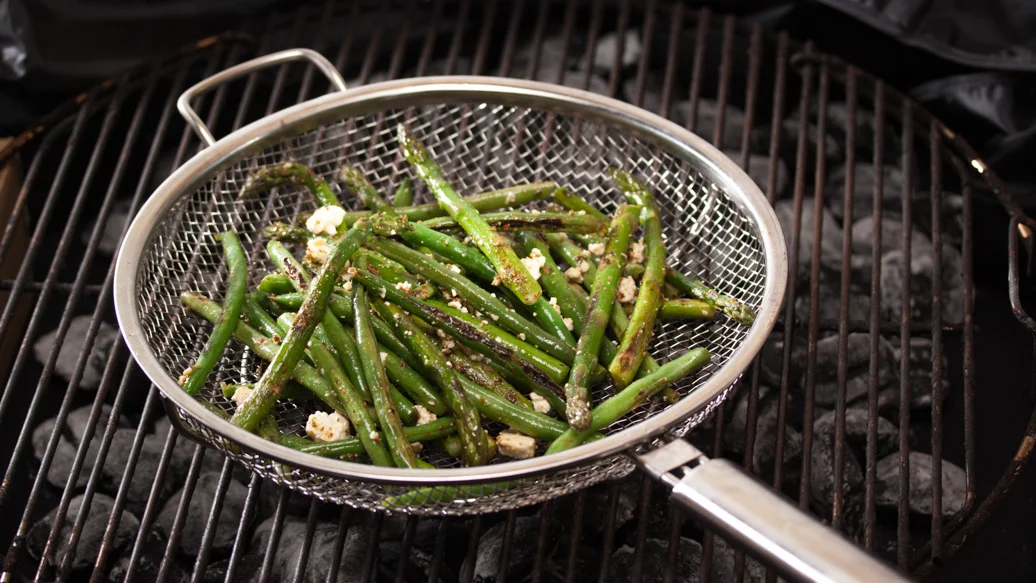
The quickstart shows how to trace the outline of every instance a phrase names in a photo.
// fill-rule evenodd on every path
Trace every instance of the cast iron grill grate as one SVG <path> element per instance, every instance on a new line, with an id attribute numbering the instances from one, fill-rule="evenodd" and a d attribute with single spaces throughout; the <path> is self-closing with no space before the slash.
<path id="1" fill-rule="evenodd" d="M 126 220 L 163 177 L 198 150 L 198 142 L 175 113 L 174 98 L 194 81 L 248 58 L 286 47 L 307 46 L 324 52 L 355 84 L 425 74 L 493 74 L 559 82 L 627 99 L 685 125 L 724 149 L 753 176 L 777 207 L 789 246 L 791 280 L 783 321 L 732 399 L 692 439 L 706 451 L 738 459 L 762 478 L 904 570 L 922 573 L 958 548 L 964 533 L 985 518 L 978 505 L 995 498 L 976 489 L 973 228 L 973 199 L 995 179 L 974 169 L 948 131 L 881 81 L 763 27 L 675 4 L 516 2 L 409 2 L 403 3 L 318 3 L 269 18 L 97 89 L 19 148 L 27 172 L 0 245 L 0 258 L 20 266 L 0 281 L 7 300 L 0 321 L 0 336 L 21 338 L 0 403 L 1 453 L 6 466 L 0 494 L 0 539 L 10 544 L 3 567 L 7 578 L 53 580 L 462 580 L 762 580 L 762 568 L 669 507 L 661 493 L 638 475 L 535 507 L 463 521 L 387 517 L 323 504 L 283 490 L 178 436 L 165 420 L 157 393 L 140 374 L 111 325 L 112 252 Z M 324 90 L 310 69 L 296 65 L 221 88 L 196 106 L 217 135 Z"/>

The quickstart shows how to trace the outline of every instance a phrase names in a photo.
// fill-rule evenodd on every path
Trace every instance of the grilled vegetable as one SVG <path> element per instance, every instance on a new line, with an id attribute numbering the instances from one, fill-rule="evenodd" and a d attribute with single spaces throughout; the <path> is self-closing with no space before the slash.
<path id="1" fill-rule="evenodd" d="M 238 198 L 248 198 L 256 196 L 282 184 L 303 185 L 308 189 L 320 206 L 339 206 L 340 202 L 322 177 L 315 175 L 307 166 L 291 161 L 258 169 L 250 176 L 241 190 Z"/>
<path id="2" fill-rule="evenodd" d="M 607 225 L 607 221 L 588 214 L 549 212 L 539 212 L 507 211 L 509 212 L 485 213 L 481 215 L 483 220 L 497 230 L 506 231 L 528 231 L 582 233 L 600 233 Z M 450 217 L 439 217 L 422 221 L 422 226 L 437 230 L 446 230 L 459 228 L 458 221 Z"/>

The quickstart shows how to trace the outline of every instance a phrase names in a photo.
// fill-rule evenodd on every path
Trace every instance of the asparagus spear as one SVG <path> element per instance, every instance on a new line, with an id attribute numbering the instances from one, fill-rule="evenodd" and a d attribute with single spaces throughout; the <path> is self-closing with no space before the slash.
<path id="1" fill-rule="evenodd" d="M 340 458 L 346 456 L 363 454 L 365 451 L 360 440 L 357 436 L 328 442 L 315 442 L 308 439 L 288 434 L 282 434 L 280 438 L 283 445 L 302 452 L 325 457 Z M 450 417 L 443 417 L 426 424 L 404 428 L 404 434 L 409 443 L 430 441 L 451 435 L 455 432 L 455 420 Z M 376 432 L 377 440 L 384 441 L 383 434 Z"/>
<path id="2" fill-rule="evenodd" d="M 668 299 L 663 302 L 659 310 L 658 318 L 662 320 L 680 320 L 684 319 L 707 320 L 713 319 L 717 309 L 712 305 L 705 301 L 696 299 L 680 298 L 681 299 Z M 624 308 L 624 311 L 630 311 Z"/>
<path id="3" fill-rule="evenodd" d="M 299 242 L 304 243 L 316 236 L 304 227 L 299 225 L 292 225 L 281 222 L 272 222 L 261 230 L 262 235 L 267 239 L 292 242 Z"/>
<path id="4" fill-rule="evenodd" d="M 516 185 L 498 190 L 485 192 L 464 197 L 464 201 L 480 212 L 486 212 L 520 205 L 549 197 L 557 187 L 556 183 L 549 181 Z M 410 221 L 415 222 L 448 215 L 446 211 L 440 207 L 438 203 L 434 202 L 420 205 L 401 207 L 395 209 L 399 214 L 407 216 Z M 346 213 L 341 226 L 346 227 L 350 226 L 357 220 L 370 216 L 371 211 L 354 211 Z"/>
<path id="5" fill-rule="evenodd" d="M 396 208 L 408 206 L 412 204 L 414 198 L 414 194 L 412 180 L 408 177 L 404 177 L 394 193 L 391 202 L 392 206 Z"/>
<path id="6" fill-rule="evenodd" d="M 395 284 L 416 297 L 423 299 L 435 296 L 438 291 L 434 283 L 420 280 L 407 272 L 405 267 L 377 252 L 367 249 L 359 249 L 356 254 L 357 260 L 353 262 L 359 264 L 360 259 L 366 263 L 368 268 L 391 283 Z"/>
<path id="7" fill-rule="evenodd" d="M 413 352 L 424 364 L 424 371 L 441 389 L 445 401 L 457 420 L 457 434 L 463 445 L 463 461 L 470 466 L 483 465 L 488 462 L 487 435 L 481 425 L 481 421 L 478 411 L 468 400 L 457 374 L 435 344 L 414 322 L 411 317 L 396 306 L 382 302 L 375 302 L 374 307 L 382 319 L 391 323 L 395 328 L 398 334 Z"/>
<path id="8" fill-rule="evenodd" d="M 296 162 L 289 161 L 271 166 L 267 166 L 257 170 L 250 176 L 241 190 L 239 198 L 247 198 L 256 196 L 272 188 L 283 184 L 298 185 L 304 185 L 311 193 L 321 206 L 340 206 L 340 202 L 322 177 L 317 176 L 306 166 Z"/>
<path id="9" fill-rule="evenodd" d="M 755 312 L 751 307 L 736 299 L 713 290 L 699 280 L 695 280 L 668 266 L 667 271 L 667 281 L 671 283 L 682 292 L 708 303 L 723 313 L 728 317 L 744 325 L 750 326 L 755 321 Z"/>
<path id="10" fill-rule="evenodd" d="M 567 396 L 566 415 L 570 425 L 577 431 L 587 430 L 591 423 L 589 407 L 589 378 L 591 370 L 597 362 L 598 354 L 610 317 L 624 265 L 631 232 L 637 228 L 637 213 L 642 209 L 625 205 L 615 213 L 609 228 L 607 247 L 596 278 L 586 314 L 583 328 L 578 341 L 576 358 L 572 365 L 569 380 L 565 387 Z"/>
<path id="11" fill-rule="evenodd" d="M 259 381 L 251 398 L 232 417 L 232 423 L 252 431 L 268 413 L 305 350 L 306 345 L 316 326 L 323 316 L 328 298 L 339 273 L 348 259 L 369 235 L 372 229 L 371 222 L 360 221 L 335 242 L 327 260 L 314 281 L 307 289 L 295 323 Z"/>
<path id="12" fill-rule="evenodd" d="M 391 402 L 388 379 L 380 358 L 376 340 L 369 320 L 370 314 L 365 291 L 359 288 L 353 296 L 354 313 L 356 317 L 355 335 L 364 371 L 380 426 L 383 428 L 388 446 L 393 458 L 398 466 L 412 468 L 417 467 L 417 457 L 405 435 L 402 422 Z"/>
<path id="13" fill-rule="evenodd" d="M 539 284 L 529 273 L 508 243 L 495 233 L 481 217 L 476 209 L 459 196 L 445 178 L 439 165 L 434 162 L 425 147 L 400 124 L 397 135 L 400 147 L 404 155 L 435 195 L 439 203 L 460 225 L 493 264 L 502 282 L 509 288 L 526 304 L 534 303 L 542 294 Z"/>
<path id="14" fill-rule="evenodd" d="M 613 169 L 611 173 L 616 184 L 636 204 L 641 206 L 641 222 L 644 229 L 645 251 L 645 270 L 629 324 L 620 344 L 616 357 L 609 366 L 609 371 L 617 386 L 624 387 L 631 382 L 647 350 L 647 346 L 652 334 L 659 307 L 662 300 L 662 287 L 665 275 L 665 250 L 659 210 L 650 191 L 638 180 L 624 171 Z"/>
<path id="15" fill-rule="evenodd" d="M 553 199 L 555 203 L 562 207 L 571 211 L 579 212 L 583 212 L 602 221 L 609 222 L 609 217 L 584 199 L 576 194 L 570 192 L 562 187 L 558 187 L 553 194 Z"/>
<path id="16" fill-rule="evenodd" d="M 384 444 L 372 437 L 376 430 L 376 424 L 368 412 L 362 397 L 348 378 L 330 349 L 330 345 L 317 340 L 316 342 L 310 342 L 307 351 L 316 364 L 319 371 L 335 390 L 336 394 L 346 411 L 346 417 L 352 422 L 362 446 L 374 465 L 389 467 L 393 466 L 393 460 Z M 277 320 L 282 323 L 282 327 L 290 330 L 295 317 L 289 313 L 284 313 Z"/>
<path id="17" fill-rule="evenodd" d="M 637 380 L 596 406 L 592 412 L 592 421 L 590 427 L 584 431 L 569 429 L 552 443 L 546 452 L 548 455 L 569 449 L 583 443 L 592 432 L 608 426 L 627 414 L 660 390 L 707 363 L 711 357 L 705 348 L 696 348 L 665 364 L 653 373 Z"/>
<path id="18" fill-rule="evenodd" d="M 238 322 L 247 295 L 247 260 L 236 233 L 228 230 L 219 236 L 224 252 L 228 273 L 228 280 L 225 296 L 224 308 L 196 363 L 183 372 L 179 383 L 185 392 L 191 395 L 197 395 L 202 389 L 208 376 L 220 359 Z"/>
<path id="19" fill-rule="evenodd" d="M 509 383 L 496 371 L 492 367 L 481 361 L 481 354 L 478 361 L 459 349 L 448 350 L 444 348 L 443 352 L 450 361 L 454 369 L 478 384 L 492 390 L 512 403 L 531 409 L 533 405 L 531 401 Z"/>
<path id="20" fill-rule="evenodd" d="M 583 233 L 600 233 L 607 225 L 606 221 L 591 215 L 561 212 L 548 212 L 506 211 L 508 212 L 486 213 L 481 215 L 482 219 L 497 230 L 506 231 L 533 231 Z M 420 222 L 423 226 L 437 230 L 446 230 L 459 228 L 458 221 L 450 217 L 439 217 Z"/>

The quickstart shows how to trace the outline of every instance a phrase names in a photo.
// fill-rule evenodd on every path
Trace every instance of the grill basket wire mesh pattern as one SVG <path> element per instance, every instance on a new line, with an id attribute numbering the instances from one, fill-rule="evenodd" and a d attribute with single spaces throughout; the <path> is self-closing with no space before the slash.
<path id="1" fill-rule="evenodd" d="M 650 185 L 658 199 L 671 264 L 756 307 L 762 303 L 766 276 L 763 252 L 757 228 L 730 197 L 690 162 L 606 122 L 512 104 L 456 102 L 377 111 L 327 124 L 281 141 L 222 167 L 213 178 L 192 192 L 182 194 L 155 228 L 138 271 L 138 307 L 146 340 L 167 372 L 174 378 L 195 360 L 212 327 L 180 305 L 180 292 L 195 289 L 220 300 L 226 274 L 220 247 L 213 235 L 231 228 L 238 233 L 249 257 L 252 286 L 273 267 L 266 258 L 261 228 L 273 221 L 293 221 L 299 213 L 315 210 L 315 203 L 305 190 L 285 186 L 253 200 L 238 200 L 237 195 L 248 176 L 258 168 L 291 160 L 302 161 L 331 183 L 343 162 L 360 167 L 381 192 L 390 192 L 410 170 L 397 151 L 394 136 L 397 123 L 404 123 L 430 148 L 459 192 L 468 194 L 535 180 L 553 180 L 611 213 L 624 199 L 606 173 L 609 166 L 630 169 Z M 238 448 L 180 407 L 174 413 L 190 434 L 273 480 L 322 499 L 367 508 L 380 508 L 384 498 L 413 490 L 403 485 L 373 484 L 328 477 L 308 470 L 301 456 L 299 465 L 290 466 Z M 456 501 L 418 500 L 400 510 L 416 513 L 445 514 L 494 511 L 522 506 L 558 496 L 628 472 L 634 467 L 628 457 L 619 455 L 547 475 L 515 481 L 490 497 Z M 682 395 L 694 390 L 734 353 L 750 329 L 720 317 L 712 322 L 675 321 L 663 323 L 652 341 L 651 352 L 661 363 L 699 345 L 709 349 L 713 358 L 705 368 L 674 386 Z M 234 404 L 219 392 L 220 383 L 255 382 L 266 364 L 240 343 L 232 341 L 199 398 L 232 413 Z M 314 405 L 279 402 L 275 414 L 281 429 L 303 435 L 306 419 Z M 605 431 L 610 433 L 643 421 L 666 405 L 655 398 Z M 670 430 L 678 437 L 702 420 L 729 389 L 705 408 Z M 594 389 L 595 403 L 613 393 L 612 386 Z M 456 461 L 434 455 L 429 461 L 447 468 Z M 340 196 L 347 207 L 360 208 L 355 198 L 344 192 Z M 434 200 L 421 184 L 416 202 Z"/>

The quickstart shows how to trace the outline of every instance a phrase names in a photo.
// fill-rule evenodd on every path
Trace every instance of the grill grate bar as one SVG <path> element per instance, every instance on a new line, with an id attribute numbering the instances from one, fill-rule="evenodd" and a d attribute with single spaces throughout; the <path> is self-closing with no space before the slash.
<path id="1" fill-rule="evenodd" d="M 684 3 L 674 3 L 670 17 L 669 40 L 663 86 L 660 99 L 659 115 L 666 118 L 670 116 L 673 88 L 675 84 L 675 75 L 678 56 L 680 33 L 683 28 L 684 12 Z"/>
<path id="2" fill-rule="evenodd" d="M 397 566 L 394 578 L 394 583 L 404 583 L 408 564 L 407 557 L 412 546 L 416 530 L 418 519 L 413 516 L 409 516 L 406 520 L 404 535 L 401 543 L 400 560 Z"/>
<path id="3" fill-rule="evenodd" d="M 249 531 L 248 527 L 251 525 L 259 499 L 263 482 L 258 473 L 250 476 L 245 502 L 234 541 L 224 578 L 225 583 L 232 583 L 237 580 L 237 569 L 248 542 Z"/>
<path id="4" fill-rule="evenodd" d="M 429 27 L 420 55 L 415 72 L 415 76 L 423 76 L 427 74 L 428 66 L 431 59 L 436 40 L 439 35 L 439 28 L 443 4 L 443 0 L 437 0 L 435 1 Z"/>
<path id="5" fill-rule="evenodd" d="M 540 512 L 540 521 L 539 530 L 537 535 L 536 548 L 531 576 L 531 583 L 540 583 L 542 580 L 547 543 L 549 536 L 550 523 L 552 516 L 552 505 L 551 501 L 547 501 L 542 506 Z M 578 539 L 573 539 L 573 546 L 578 543 Z"/>
<path id="6" fill-rule="evenodd" d="M 282 487 L 275 510 L 271 527 L 270 536 L 263 554 L 264 559 L 259 573 L 258 580 L 262 583 L 264 583 L 270 580 L 274 557 L 276 557 L 277 549 L 287 509 L 288 500 L 290 493 L 288 489 Z"/>
<path id="7" fill-rule="evenodd" d="M 912 216 L 912 192 L 908 186 L 912 184 L 913 148 L 913 108 L 910 102 L 903 103 L 902 122 L 903 126 L 901 168 L 904 179 L 904 191 L 902 197 L 902 212 L 903 234 L 902 245 L 904 261 L 902 277 L 904 282 L 901 299 L 900 322 L 901 326 L 900 343 L 900 351 L 903 356 L 909 354 L 909 328 L 911 317 L 911 288 L 907 283 L 911 281 L 911 270 Z M 899 409 L 899 487 L 900 495 L 898 507 L 897 538 L 897 563 L 900 570 L 905 571 L 909 566 L 911 558 L 911 549 L 909 533 L 909 501 L 905 493 L 909 492 L 910 477 L 909 472 L 910 465 L 909 458 L 910 447 L 909 438 L 910 408 L 902 405 Z M 910 403 L 910 364 L 908 358 L 900 358 L 900 404 Z"/>
<path id="8" fill-rule="evenodd" d="M 942 277 L 942 237 L 941 224 L 942 202 L 942 168 L 940 127 L 931 119 L 929 135 L 930 139 L 931 203 L 931 235 L 934 252 L 933 257 L 932 292 L 932 379 L 931 383 L 932 399 L 931 413 L 932 417 L 931 453 L 933 465 L 932 476 L 942 476 L 943 428 L 943 389 L 942 385 L 943 373 L 943 343 L 941 327 L 943 302 Z M 934 562 L 942 559 L 942 479 L 932 479 L 931 557 Z"/>
<path id="9" fill-rule="evenodd" d="M 179 541 L 183 533 L 183 528 L 187 518 L 188 509 L 200 476 L 202 463 L 206 450 L 201 444 L 195 444 L 187 476 L 169 535 L 157 578 L 157 582 L 161 583 L 166 580 L 173 565 L 174 558 L 179 546 Z"/>
<path id="10" fill-rule="evenodd" d="M 605 535 L 602 547 L 600 573 L 598 579 L 599 583 L 607 583 L 612 551 L 614 547 L 616 514 L 618 509 L 619 495 L 620 486 L 616 483 L 609 486 L 609 506 L 606 518 L 605 531 Z"/>
<path id="11" fill-rule="evenodd" d="M 643 572 L 645 559 L 643 550 L 647 539 L 648 523 L 650 516 L 650 507 L 651 503 L 653 482 L 651 478 L 645 475 L 641 480 L 640 502 L 639 507 L 634 558 L 632 573 L 632 582 L 639 583 L 643 578 Z"/>
<path id="12" fill-rule="evenodd" d="M 582 538 L 582 533 L 584 522 L 584 515 L 586 503 L 586 496 L 585 492 L 581 491 L 575 495 L 575 506 L 573 510 L 572 527 L 570 539 L 570 549 L 567 561 L 566 568 L 565 583 L 573 583 L 576 579 L 576 574 L 578 554 L 578 545 Z"/>
<path id="13" fill-rule="evenodd" d="M 847 354 L 848 350 L 848 314 L 850 290 L 851 257 L 855 172 L 855 148 L 846 148 L 845 167 L 847 173 L 844 190 L 844 207 L 840 293 L 840 306 L 839 317 L 841 322 L 838 340 L 840 357 L 837 366 L 837 391 L 836 400 L 833 480 L 834 486 L 831 523 L 834 528 L 842 530 L 845 494 L 844 481 L 844 469 L 846 450 L 846 411 L 848 364 Z M 849 67 L 846 81 L 847 105 L 846 144 L 856 143 L 856 122 L 857 90 L 855 68 Z"/>
<path id="14" fill-rule="evenodd" d="M 293 583 L 299 583 L 304 580 L 317 520 L 320 503 L 316 498 L 312 498 L 310 502 L 306 526 L 304 539 L 297 558 L 292 579 Z"/>
<path id="15" fill-rule="evenodd" d="M 225 495 L 230 484 L 232 465 L 230 458 L 224 458 L 219 480 L 217 484 L 213 502 L 210 508 L 209 515 L 203 533 L 199 552 L 196 559 L 191 579 L 192 583 L 199 583 L 204 575 L 211 553 L 213 539 L 215 535 L 218 518 L 222 511 Z"/>
<path id="16" fill-rule="evenodd" d="M 689 131 L 696 131 L 699 98 L 701 93 L 702 77 L 709 33 L 711 13 L 707 8 L 703 7 L 699 11 L 698 26 L 694 51 L 693 67 L 689 95 L 689 112 L 686 127 Z"/>
<path id="17" fill-rule="evenodd" d="M 339 565 L 341 561 L 343 552 L 345 538 L 352 521 L 353 513 L 350 507 L 343 505 L 340 510 L 338 528 L 335 545 L 332 554 L 332 565 Z M 328 570 L 326 578 L 326 583 L 337 583 L 338 571 L 337 567 Z M 433 577 L 432 582 L 437 581 Z"/>
<path id="18" fill-rule="evenodd" d="M 512 510 L 507 512 L 507 516 L 504 529 L 504 536 L 499 555 L 498 564 L 498 581 L 501 583 L 506 583 L 514 539 L 516 512 Z"/>

